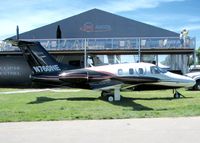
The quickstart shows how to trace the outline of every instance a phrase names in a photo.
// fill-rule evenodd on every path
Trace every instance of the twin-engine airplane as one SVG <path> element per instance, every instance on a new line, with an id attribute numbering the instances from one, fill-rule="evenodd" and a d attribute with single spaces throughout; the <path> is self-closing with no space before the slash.
<path id="1" fill-rule="evenodd" d="M 97 89 L 102 91 L 101 96 L 106 98 L 110 102 L 120 100 L 120 90 L 131 88 L 138 86 L 144 85 L 164 87 L 166 88 L 173 89 L 184 87 L 190 87 L 194 85 L 195 81 L 188 77 L 172 73 L 164 70 L 155 65 L 148 63 L 129 63 L 109 65 L 100 66 L 96 67 L 92 67 L 77 69 L 72 69 L 68 66 L 64 66 L 60 64 L 43 48 L 39 42 L 16 41 L 12 40 L 10 42 L 15 46 L 19 47 L 32 70 L 32 74 L 30 77 L 34 82 L 51 84 L 64 85 L 71 87 L 74 87 L 86 89 Z M 177 91 L 173 97 L 180 97 Z"/>

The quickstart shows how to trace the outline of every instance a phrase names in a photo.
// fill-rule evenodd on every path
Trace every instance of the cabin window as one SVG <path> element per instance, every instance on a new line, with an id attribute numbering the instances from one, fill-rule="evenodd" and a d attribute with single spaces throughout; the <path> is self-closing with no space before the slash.
<path id="1" fill-rule="evenodd" d="M 144 72 L 143 68 L 139 68 L 138 70 L 139 74 L 144 74 Z"/>
<path id="2" fill-rule="evenodd" d="M 122 69 L 118 69 L 118 75 L 122 75 L 123 74 L 123 70 Z"/>
<path id="3" fill-rule="evenodd" d="M 129 74 L 132 75 L 134 74 L 134 72 L 133 68 L 130 68 L 129 70 Z"/>

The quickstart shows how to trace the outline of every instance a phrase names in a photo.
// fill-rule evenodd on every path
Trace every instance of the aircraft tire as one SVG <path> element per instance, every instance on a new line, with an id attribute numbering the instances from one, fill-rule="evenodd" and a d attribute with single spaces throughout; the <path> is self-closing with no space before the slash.
<path id="1" fill-rule="evenodd" d="M 107 97 L 107 101 L 110 102 L 114 102 L 114 96 L 112 95 L 108 95 Z"/>
<path id="2" fill-rule="evenodd" d="M 180 97 L 180 95 L 177 91 L 174 95 L 175 100 L 176 99 L 179 99 Z"/>
<path id="3" fill-rule="evenodd" d="M 198 80 L 196 81 L 195 90 L 200 90 L 200 80 Z"/>

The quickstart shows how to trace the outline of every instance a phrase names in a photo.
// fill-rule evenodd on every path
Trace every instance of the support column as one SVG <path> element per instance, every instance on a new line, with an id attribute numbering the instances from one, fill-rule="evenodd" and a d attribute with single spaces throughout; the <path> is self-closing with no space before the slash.
<path id="1" fill-rule="evenodd" d="M 141 38 L 139 38 L 139 42 L 138 53 L 138 62 L 141 62 Z"/>
<path id="2" fill-rule="evenodd" d="M 120 92 L 120 87 L 116 87 L 114 90 L 114 101 L 120 101 L 121 97 Z"/>
<path id="3" fill-rule="evenodd" d="M 84 68 L 88 67 L 87 66 L 87 39 L 85 37 L 84 46 Z"/>

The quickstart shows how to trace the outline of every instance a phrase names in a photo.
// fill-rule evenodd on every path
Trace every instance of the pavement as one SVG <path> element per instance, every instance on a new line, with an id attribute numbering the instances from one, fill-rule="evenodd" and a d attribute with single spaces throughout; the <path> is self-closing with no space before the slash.
<path id="1" fill-rule="evenodd" d="M 98 120 L 64 121 L 28 122 L 0 123 L 0 142 L 3 143 L 200 143 L 200 117 L 190 117 L 186 118 L 167 118 L 133 119 L 111 120 Z"/>

